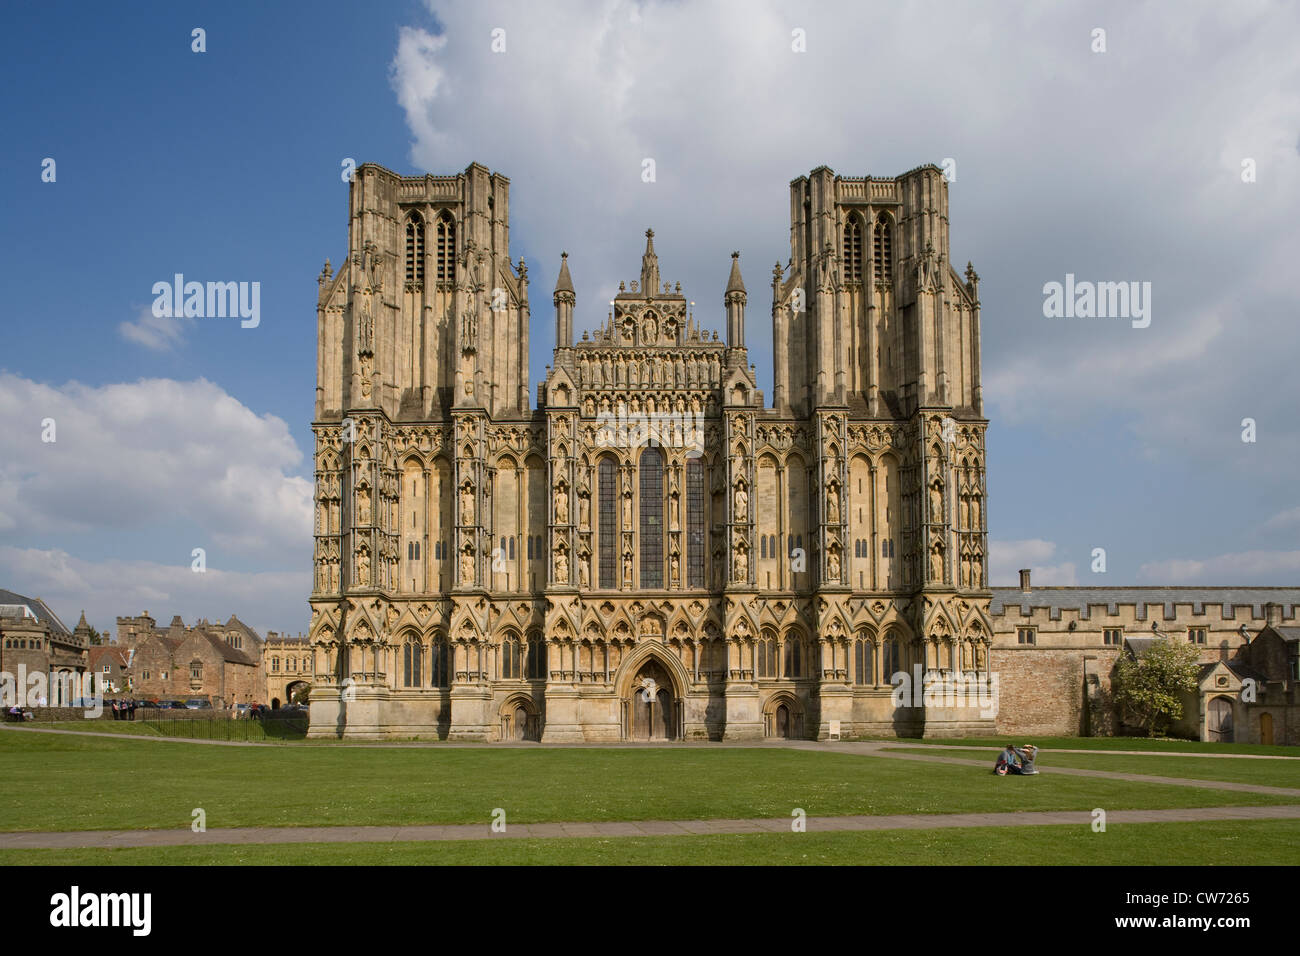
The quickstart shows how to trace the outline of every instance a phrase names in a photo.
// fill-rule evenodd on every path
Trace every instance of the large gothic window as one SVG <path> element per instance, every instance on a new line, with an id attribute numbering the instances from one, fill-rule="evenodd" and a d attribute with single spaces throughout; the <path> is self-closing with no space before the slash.
<path id="1" fill-rule="evenodd" d="M 449 284 L 454 283 L 456 263 L 455 254 L 455 223 L 450 214 L 444 211 L 437 220 L 436 235 L 436 278 L 439 283 Z"/>
<path id="2" fill-rule="evenodd" d="M 873 240 L 874 280 L 882 282 L 892 281 L 892 233 L 890 219 L 882 212 L 875 223 Z"/>
<path id="3" fill-rule="evenodd" d="M 777 669 L 777 641 L 775 637 L 765 633 L 757 644 L 756 676 L 760 678 L 774 678 L 778 676 Z"/>
<path id="4" fill-rule="evenodd" d="M 687 586 L 693 588 L 701 588 L 705 586 L 705 572 L 704 563 L 705 547 L 704 524 L 704 466 L 701 458 L 687 458 L 686 469 L 687 539 Z"/>
<path id="5" fill-rule="evenodd" d="M 901 650 L 896 639 L 892 635 L 884 643 L 882 650 L 882 680 L 892 683 L 891 677 L 902 670 Z"/>
<path id="6" fill-rule="evenodd" d="M 862 254 L 863 228 L 861 218 L 855 213 L 849 216 L 844 232 L 843 251 L 844 272 L 846 281 L 853 282 L 860 282 L 862 278 Z"/>
<path id="7" fill-rule="evenodd" d="M 422 687 L 422 668 L 423 648 L 421 644 L 416 641 L 409 639 L 403 643 L 403 687 Z"/>
<path id="8" fill-rule="evenodd" d="M 406 228 L 406 269 L 405 273 L 407 282 L 420 283 L 424 282 L 425 258 L 425 228 L 423 218 L 417 213 L 413 213 L 407 223 Z"/>
<path id="9" fill-rule="evenodd" d="M 874 682 L 873 674 L 874 662 L 874 645 L 869 637 L 861 636 L 855 640 L 855 656 L 854 683 L 858 685 L 868 685 Z"/>
<path id="10" fill-rule="evenodd" d="M 501 668 L 500 675 L 502 679 L 518 679 L 522 677 L 521 662 L 521 651 L 519 642 L 512 634 L 503 641 L 501 653 Z"/>
<path id="11" fill-rule="evenodd" d="M 785 660 L 784 677 L 789 678 L 802 678 L 803 666 L 802 639 L 797 633 L 792 632 L 787 635 L 785 645 Z"/>
<path id="12" fill-rule="evenodd" d="M 445 637 L 440 637 L 434 640 L 431 650 L 431 686 L 436 687 L 447 687 L 450 682 L 450 647 Z"/>
<path id="13" fill-rule="evenodd" d="M 527 653 L 527 678 L 531 680 L 538 680 L 545 679 L 546 673 L 546 645 L 540 633 L 534 632 L 529 635 Z"/>
<path id="14" fill-rule="evenodd" d="M 598 587 L 603 588 L 615 588 L 617 530 L 616 523 L 616 464 L 609 458 L 603 458 L 599 464 L 598 477 Z"/>
<path id="15" fill-rule="evenodd" d="M 650 447 L 643 452 L 640 463 L 640 582 L 641 588 L 662 588 L 664 580 L 663 518 L 664 506 L 663 471 L 663 456 L 658 448 Z"/>

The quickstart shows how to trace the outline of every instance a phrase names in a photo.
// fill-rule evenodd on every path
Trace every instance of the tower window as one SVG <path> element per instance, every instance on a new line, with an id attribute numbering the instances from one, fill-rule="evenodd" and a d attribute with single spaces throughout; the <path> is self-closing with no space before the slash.
<path id="1" fill-rule="evenodd" d="M 455 223 L 449 213 L 443 212 L 437 220 L 436 235 L 436 281 L 441 284 L 450 284 L 455 282 Z"/>
<path id="2" fill-rule="evenodd" d="M 873 239 L 873 261 L 874 279 L 879 282 L 887 282 L 892 280 L 892 233 L 891 224 L 886 214 L 881 214 L 875 223 Z"/>
<path id="3" fill-rule="evenodd" d="M 418 213 L 413 213 L 407 223 L 406 230 L 406 281 L 421 284 L 424 280 L 425 240 L 425 229 L 423 220 Z"/>
<path id="4" fill-rule="evenodd" d="M 844 273 L 846 281 L 853 282 L 860 282 L 862 278 L 862 224 L 858 214 L 851 214 L 848 219 L 844 232 L 843 249 Z"/>

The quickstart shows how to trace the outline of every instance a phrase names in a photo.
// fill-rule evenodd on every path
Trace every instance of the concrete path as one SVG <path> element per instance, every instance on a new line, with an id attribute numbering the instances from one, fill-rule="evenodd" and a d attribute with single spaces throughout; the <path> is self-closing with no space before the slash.
<path id="1" fill-rule="evenodd" d="M 573 837 L 630 837 L 791 832 L 791 818 L 508 824 L 504 833 L 493 833 L 488 823 L 464 825 L 256 828 L 213 829 L 198 834 L 187 829 L 161 830 L 0 833 L 0 849 L 54 849 L 310 843 L 375 843 Z M 1090 826 L 1094 818 L 1090 811 L 1026 812 L 822 817 L 806 819 L 807 832 L 837 832 L 1060 825 Z M 1290 806 L 1224 807 L 1107 811 L 1107 824 L 1270 820 L 1300 819 L 1300 805 Z"/>
<path id="2" fill-rule="evenodd" d="M 1058 753 L 1104 755 L 1121 755 L 1206 758 L 1217 759 L 1292 760 L 1300 760 L 1300 756 L 1184 751 L 1163 751 L 1086 749 L 1070 748 L 1049 748 L 1045 753 Z M 860 743 L 875 743 L 884 748 L 901 748 L 905 747 L 931 749 L 938 751 L 949 750 L 986 750 L 991 754 L 997 754 L 1003 747 L 968 744 L 934 744 L 884 741 L 880 742 L 867 742 Z"/>
<path id="3" fill-rule="evenodd" d="M 1300 789 L 1193 778 L 1178 778 L 1146 774 L 1050 766 L 1050 750 L 1041 774 L 1080 776 L 1133 782 L 1196 787 L 1208 789 L 1265 794 L 1300 798 Z M 992 771 L 992 763 L 987 760 L 978 760 L 946 756 L 892 751 L 886 746 L 858 743 L 835 743 L 813 742 L 812 747 L 840 753 L 853 753 L 869 756 L 953 765 L 980 767 Z"/>

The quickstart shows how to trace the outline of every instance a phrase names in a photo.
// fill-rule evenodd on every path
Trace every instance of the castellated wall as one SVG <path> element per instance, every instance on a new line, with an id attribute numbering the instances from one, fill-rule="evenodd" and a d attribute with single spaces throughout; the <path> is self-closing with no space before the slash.
<path id="1" fill-rule="evenodd" d="M 1035 587 L 1028 590 L 995 587 L 992 614 L 994 637 L 990 651 L 990 667 L 999 679 L 999 708 L 996 722 L 999 733 L 1018 735 L 1107 735 L 1119 731 L 1111 690 L 1115 664 L 1127 641 L 1163 635 L 1175 641 L 1195 643 L 1202 663 L 1235 660 L 1240 649 L 1267 624 L 1293 624 L 1297 619 L 1296 588 L 1108 588 Z M 1021 643 L 1021 629 L 1031 631 L 1032 643 Z M 1200 715 L 1192 713 L 1186 716 L 1199 725 Z"/>

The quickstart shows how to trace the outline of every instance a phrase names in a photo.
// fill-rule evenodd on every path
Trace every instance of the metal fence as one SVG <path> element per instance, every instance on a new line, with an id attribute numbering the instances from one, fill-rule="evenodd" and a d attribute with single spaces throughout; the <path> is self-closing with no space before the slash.
<path id="1" fill-rule="evenodd" d="M 274 711 L 264 716 L 233 720 L 230 716 L 216 716 L 197 718 L 181 718 L 167 715 L 165 711 L 150 710 L 139 719 L 163 736 L 196 739 L 239 741 L 293 740 L 306 738 L 309 717 L 303 712 L 288 713 Z"/>

